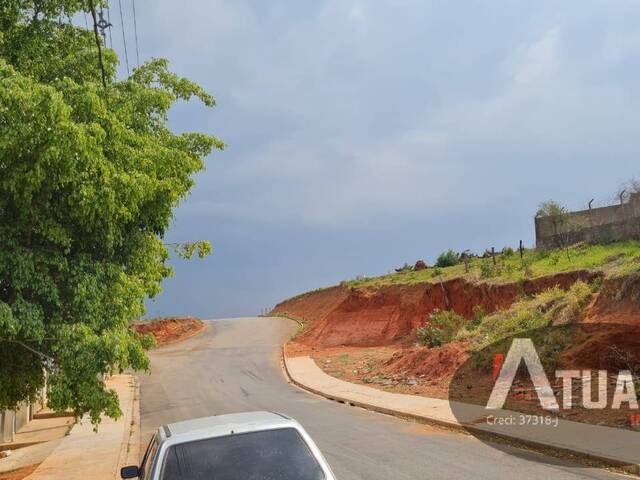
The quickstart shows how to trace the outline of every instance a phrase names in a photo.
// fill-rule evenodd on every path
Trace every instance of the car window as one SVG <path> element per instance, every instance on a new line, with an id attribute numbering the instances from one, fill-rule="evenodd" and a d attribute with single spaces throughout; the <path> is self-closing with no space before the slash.
<path id="1" fill-rule="evenodd" d="M 325 475 L 306 443 L 295 429 L 285 428 L 224 436 L 172 446 L 168 451 L 164 464 L 162 480 L 277 480 L 323 480 Z"/>
<path id="2" fill-rule="evenodd" d="M 158 448 L 157 437 L 154 435 L 150 442 L 146 452 L 144 456 L 143 461 L 141 468 L 142 474 L 140 478 L 142 479 L 146 479 L 150 478 L 151 471 Z"/>

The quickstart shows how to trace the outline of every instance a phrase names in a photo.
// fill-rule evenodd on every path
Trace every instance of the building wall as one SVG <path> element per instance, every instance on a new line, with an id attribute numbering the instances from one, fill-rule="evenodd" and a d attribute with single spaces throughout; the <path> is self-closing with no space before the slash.
<path id="1" fill-rule="evenodd" d="M 21 404 L 18 408 L 15 413 L 15 430 L 18 431 L 30 421 L 31 417 L 31 408 L 30 404 L 25 402 Z"/>
<path id="2" fill-rule="evenodd" d="M 25 402 L 21 403 L 15 411 L 0 411 L 0 443 L 15 442 L 15 433 L 28 423 L 33 420 L 33 416 L 45 407 L 47 402 L 46 388 L 42 388 L 39 397 L 35 402 L 31 403 Z"/>
<path id="3" fill-rule="evenodd" d="M 536 246 L 541 249 L 556 248 L 565 244 L 573 244 L 583 241 L 591 243 L 608 243 L 614 241 L 630 239 L 640 239 L 640 193 L 631 194 L 628 202 L 623 204 L 574 212 L 569 215 L 569 221 L 563 228 L 559 228 L 557 234 L 554 225 L 554 219 L 549 217 L 536 217 L 535 221 L 536 235 Z"/>

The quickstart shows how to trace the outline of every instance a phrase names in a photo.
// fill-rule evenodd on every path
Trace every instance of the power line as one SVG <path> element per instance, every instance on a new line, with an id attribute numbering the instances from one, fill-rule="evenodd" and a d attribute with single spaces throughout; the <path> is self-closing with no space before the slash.
<path id="1" fill-rule="evenodd" d="M 136 13 L 135 0 L 132 0 L 133 13 L 134 27 L 135 40 L 136 52 L 137 65 L 139 68 L 140 64 L 140 58 L 139 54 L 138 37 L 137 26 Z"/>
<path id="2" fill-rule="evenodd" d="M 123 39 L 126 66 L 127 70 L 127 74 L 129 77 L 130 73 L 130 69 L 129 64 L 127 47 L 125 30 L 124 25 L 123 15 L 121 1 L 122 0 L 118 0 L 121 24 Z"/>

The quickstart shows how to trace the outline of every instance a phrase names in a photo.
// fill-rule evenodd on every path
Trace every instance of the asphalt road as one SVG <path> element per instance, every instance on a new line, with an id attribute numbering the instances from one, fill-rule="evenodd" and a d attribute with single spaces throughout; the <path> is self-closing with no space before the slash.
<path id="1" fill-rule="evenodd" d="M 196 417 L 255 410 L 279 411 L 297 419 L 308 431 L 322 450 L 338 479 L 342 480 L 495 479 L 621 479 L 619 475 L 558 460 L 542 463 L 540 454 L 514 449 L 508 454 L 467 435 L 440 430 L 329 401 L 308 393 L 288 384 L 280 366 L 279 355 L 280 346 L 296 328 L 292 321 L 272 318 L 243 318 L 207 321 L 207 331 L 189 340 L 151 352 L 152 374 L 141 377 L 141 415 L 143 439 L 147 438 L 154 429 L 163 424 Z"/>

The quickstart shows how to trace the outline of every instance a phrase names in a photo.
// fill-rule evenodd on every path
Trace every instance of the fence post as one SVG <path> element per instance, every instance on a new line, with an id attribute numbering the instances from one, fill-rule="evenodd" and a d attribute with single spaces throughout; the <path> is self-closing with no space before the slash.
<path id="1" fill-rule="evenodd" d="M 493 247 L 492 246 L 491 251 L 493 262 L 494 267 L 496 264 L 496 260 L 495 247 Z"/>

